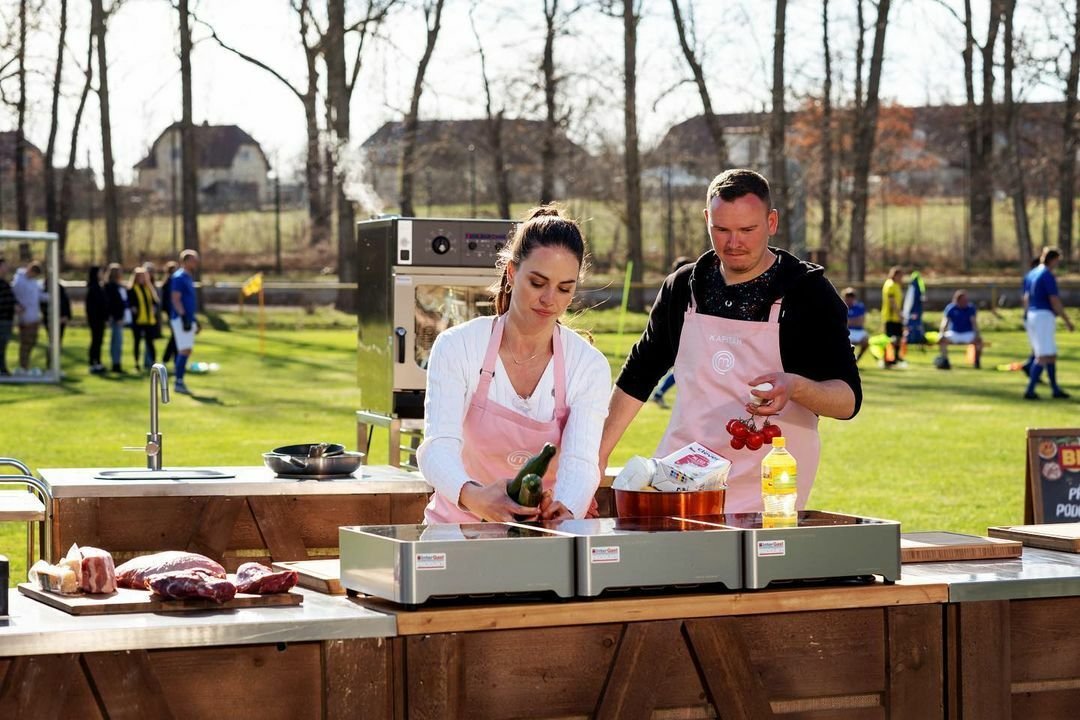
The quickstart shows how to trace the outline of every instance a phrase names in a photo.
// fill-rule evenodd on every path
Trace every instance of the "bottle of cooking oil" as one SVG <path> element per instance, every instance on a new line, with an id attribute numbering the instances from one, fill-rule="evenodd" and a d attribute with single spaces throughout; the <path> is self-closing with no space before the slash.
<path id="1" fill-rule="evenodd" d="M 797 520 L 796 502 L 797 494 L 797 464 L 795 459 L 786 448 L 786 441 L 783 436 L 773 438 L 772 449 L 763 459 L 761 465 L 761 473 L 763 508 L 763 526 L 768 527 L 784 527 L 796 525 Z"/>

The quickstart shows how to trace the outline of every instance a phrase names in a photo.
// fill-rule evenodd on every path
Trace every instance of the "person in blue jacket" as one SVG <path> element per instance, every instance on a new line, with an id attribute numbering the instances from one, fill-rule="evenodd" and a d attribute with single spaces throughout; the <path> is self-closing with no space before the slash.
<path id="1" fill-rule="evenodd" d="M 950 369 L 947 348 L 949 344 L 973 345 L 975 349 L 974 368 L 980 368 L 983 343 L 977 327 L 975 306 L 970 303 L 965 290 L 957 290 L 954 294 L 952 302 L 947 305 L 944 311 L 941 323 L 939 345 L 940 355 L 934 365 L 939 369 L 946 370 Z"/>

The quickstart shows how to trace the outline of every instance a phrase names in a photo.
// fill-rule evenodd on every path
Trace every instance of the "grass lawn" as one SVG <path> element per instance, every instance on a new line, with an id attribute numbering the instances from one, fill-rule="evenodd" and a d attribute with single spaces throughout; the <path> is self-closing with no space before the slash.
<path id="1" fill-rule="evenodd" d="M 865 399 L 861 413 L 853 421 L 822 420 L 823 455 L 811 502 L 813 507 L 902 520 L 905 531 L 936 529 L 983 533 L 988 525 L 1021 522 L 1024 484 L 1024 430 L 1028 427 L 1074 427 L 1080 425 L 1077 400 L 1028 402 L 1020 398 L 1024 383 L 1019 373 L 994 371 L 995 365 L 1025 358 L 1028 345 L 1015 311 L 998 319 L 979 313 L 989 343 L 982 371 L 965 367 L 960 349 L 953 349 L 953 371 L 936 371 L 931 364 L 935 350 L 911 350 L 908 369 L 882 371 L 868 354 L 862 363 Z M 360 407 L 360 391 L 356 386 L 355 321 L 331 311 L 274 310 L 262 355 L 254 314 L 223 313 L 198 339 L 194 360 L 220 363 L 219 371 L 187 378 L 195 396 L 177 396 L 161 410 L 165 465 L 257 465 L 263 452 L 281 444 L 325 440 L 355 446 L 355 410 Z M 19 458 L 32 467 L 143 466 L 143 455 L 121 449 L 143 443 L 148 424 L 148 379 L 135 374 L 98 377 L 86 374 L 87 329 L 73 326 L 64 341 L 64 381 L 59 385 L 0 385 L 0 454 Z M 643 323 L 643 316 L 630 316 L 620 337 L 616 311 L 592 312 L 576 318 L 576 326 L 591 329 L 616 372 Z M 618 465 L 634 454 L 652 454 L 671 412 L 648 403 L 611 458 Z M 1080 399 L 1080 334 L 1060 332 L 1059 374 L 1065 388 Z M 12 578 L 23 578 L 24 537 L 22 524 L 0 524 L 0 551 L 13 560 Z M 386 435 L 376 434 L 372 462 L 386 462 Z M 128 342 L 124 361 L 132 367 Z"/>

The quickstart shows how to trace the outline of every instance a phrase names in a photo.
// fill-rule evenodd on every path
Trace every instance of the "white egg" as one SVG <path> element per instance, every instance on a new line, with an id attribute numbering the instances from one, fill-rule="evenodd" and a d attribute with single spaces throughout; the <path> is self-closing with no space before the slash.
<path id="1" fill-rule="evenodd" d="M 773 390 L 773 385 L 768 382 L 764 382 L 752 387 L 752 389 L 761 392 L 767 392 Z M 750 396 L 750 402 L 756 405 L 760 405 L 768 401 L 767 400 L 752 394 Z"/>

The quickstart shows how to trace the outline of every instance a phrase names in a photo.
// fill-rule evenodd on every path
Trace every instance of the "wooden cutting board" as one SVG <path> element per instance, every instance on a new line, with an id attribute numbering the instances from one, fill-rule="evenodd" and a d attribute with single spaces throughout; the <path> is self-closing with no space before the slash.
<path id="1" fill-rule="evenodd" d="M 335 558 L 331 559 L 298 561 L 287 561 L 271 563 L 274 569 L 297 571 L 299 578 L 298 583 L 301 587 L 332 595 L 340 595 L 345 594 L 345 589 L 340 583 L 340 561 Z"/>
<path id="2" fill-rule="evenodd" d="M 1016 540 L 987 537 L 942 531 L 928 532 L 902 533 L 901 538 L 901 563 L 907 563 L 1004 558 L 1020 557 L 1022 551 L 1022 544 Z"/>
<path id="3" fill-rule="evenodd" d="M 988 527 L 988 534 L 993 537 L 1010 539 L 1020 542 L 1027 546 L 1076 553 L 1080 553 L 1080 523 L 1049 523 L 1029 525 Z"/>
<path id="4" fill-rule="evenodd" d="M 178 612 L 198 610 L 229 610 L 239 608 L 301 605 L 303 598 L 301 594 L 292 592 L 263 595 L 237 593 L 232 600 L 220 604 L 212 600 L 203 598 L 173 599 L 164 599 L 146 590 L 119 588 L 112 594 L 61 595 L 42 590 L 29 583 L 20 583 L 17 588 L 22 594 L 73 615 L 95 615 L 146 612 Z"/>

